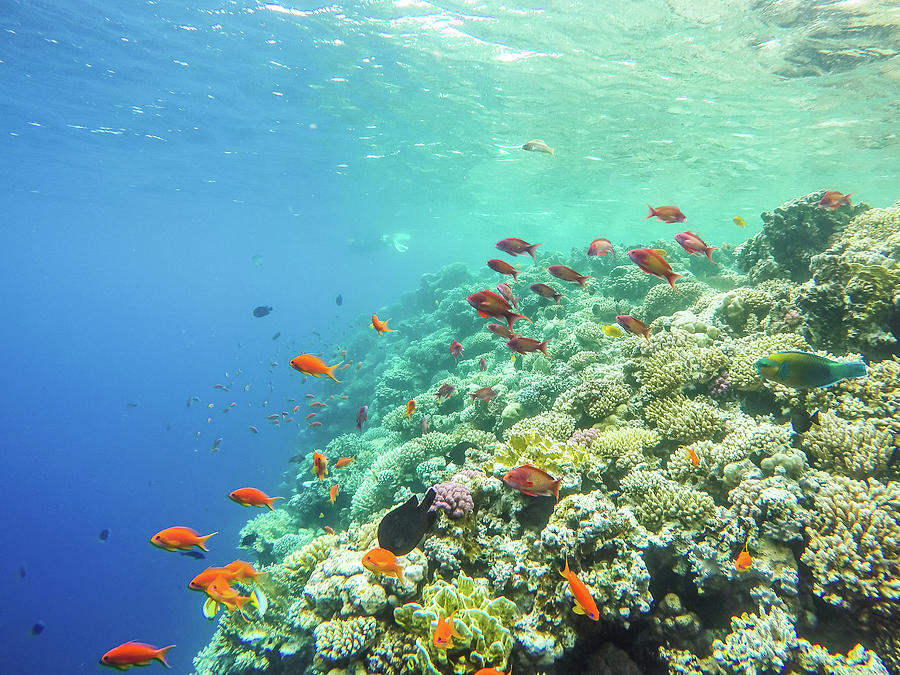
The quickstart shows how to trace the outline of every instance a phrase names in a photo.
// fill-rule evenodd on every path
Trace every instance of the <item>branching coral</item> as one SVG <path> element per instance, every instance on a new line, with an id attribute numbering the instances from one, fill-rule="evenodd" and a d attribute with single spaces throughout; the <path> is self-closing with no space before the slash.
<path id="1" fill-rule="evenodd" d="M 882 477 L 886 472 L 889 460 L 896 448 L 893 444 L 893 435 L 884 431 L 879 431 L 870 423 L 863 421 L 853 423 L 847 422 L 832 414 L 820 413 L 818 417 L 819 424 L 813 426 L 804 434 L 802 446 L 813 461 L 816 467 L 855 478 Z"/>
<path id="2" fill-rule="evenodd" d="M 702 491 L 688 488 L 668 478 L 659 470 L 633 470 L 621 480 L 622 498 L 634 511 L 639 521 L 649 529 L 657 532 L 663 525 L 675 523 L 689 529 L 699 528 L 715 514 L 715 503 L 711 496 Z"/>

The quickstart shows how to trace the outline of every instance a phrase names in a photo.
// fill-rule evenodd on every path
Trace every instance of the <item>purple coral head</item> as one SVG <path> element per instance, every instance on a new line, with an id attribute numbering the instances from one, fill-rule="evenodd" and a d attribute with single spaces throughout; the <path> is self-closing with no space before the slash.
<path id="1" fill-rule="evenodd" d="M 429 511 L 443 510 L 451 520 L 459 519 L 472 512 L 474 508 L 474 501 L 470 492 L 467 487 L 461 484 L 452 482 L 438 483 L 431 488 L 435 491 L 435 499 Z"/>
<path id="2" fill-rule="evenodd" d="M 722 396 L 727 395 L 730 391 L 730 378 L 727 370 L 723 370 L 709 385 L 709 396 Z"/>

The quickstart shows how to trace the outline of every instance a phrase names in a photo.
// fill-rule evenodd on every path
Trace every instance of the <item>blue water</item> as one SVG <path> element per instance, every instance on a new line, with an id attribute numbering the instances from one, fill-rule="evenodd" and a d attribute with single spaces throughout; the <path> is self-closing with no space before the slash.
<path id="1" fill-rule="evenodd" d="M 128 639 L 179 645 L 169 656 L 174 672 L 185 673 L 215 627 L 200 616 L 200 600 L 185 583 L 208 563 L 154 549 L 147 542 L 156 530 L 179 523 L 210 533 L 215 563 L 238 557 L 238 533 L 249 514 L 225 498 L 234 488 L 251 484 L 276 495 L 287 458 L 297 451 L 293 429 L 266 427 L 263 417 L 308 392 L 335 392 L 329 383 L 306 383 L 285 365 L 296 352 L 330 350 L 367 323 L 367 317 L 415 287 L 421 274 L 458 260 L 480 266 L 500 237 L 519 236 L 563 251 L 601 235 L 632 242 L 659 233 L 644 218 L 644 202 L 690 204 L 710 243 L 741 240 L 759 230 L 759 211 L 818 188 L 852 190 L 876 204 L 896 198 L 890 151 L 875 142 L 889 133 L 888 95 L 876 87 L 854 98 L 846 81 L 790 82 L 770 74 L 747 85 L 767 67 L 762 61 L 747 72 L 739 52 L 730 55 L 734 78 L 692 71 L 691 40 L 714 45 L 720 33 L 705 24 L 666 24 L 673 54 L 653 55 L 646 39 L 667 9 L 652 3 L 635 3 L 635 26 L 624 32 L 588 80 L 578 79 L 580 25 L 607 25 L 608 18 L 576 16 L 562 4 L 525 19 L 500 8 L 407 8 L 380 3 L 289 13 L 247 3 L 207 2 L 188 7 L 172 2 L 5 2 L 0 5 L 0 250 L 3 464 L 0 480 L 5 516 L 0 584 L 3 673 L 92 673 L 102 652 Z M 556 158 L 510 151 L 534 136 L 558 146 Z M 652 58 L 672 66 L 663 77 L 639 69 Z M 261 303 L 275 307 L 272 315 L 254 319 L 250 310 Z M 398 232 L 410 235 L 405 253 L 389 244 Z M 733 46 L 768 37 L 761 33 L 725 41 Z M 469 22 L 469 13 L 496 16 L 492 23 Z M 730 224 L 734 214 L 748 219 L 745 231 Z M 628 18 L 617 17 L 605 30 L 620 31 Z M 28 631 L 40 619 L 47 630 L 33 638 Z M 439 22 L 458 20 L 459 36 Z"/>

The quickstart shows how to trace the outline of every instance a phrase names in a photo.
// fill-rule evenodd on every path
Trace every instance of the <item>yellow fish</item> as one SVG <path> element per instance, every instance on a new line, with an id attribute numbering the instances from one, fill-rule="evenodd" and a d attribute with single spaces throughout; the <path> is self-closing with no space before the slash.
<path id="1" fill-rule="evenodd" d="M 664 249 L 661 249 L 658 248 L 654 249 L 650 249 L 659 255 L 663 257 L 666 257 L 667 253 Z"/>
<path id="2" fill-rule="evenodd" d="M 617 326 L 613 325 L 603 325 L 602 329 L 606 336 L 613 337 L 613 338 L 620 337 L 624 334 L 622 330 Z"/>
<path id="3" fill-rule="evenodd" d="M 746 226 L 746 222 L 743 218 L 739 216 L 735 216 L 734 218 L 733 216 L 733 222 L 739 227 L 744 227 Z"/>

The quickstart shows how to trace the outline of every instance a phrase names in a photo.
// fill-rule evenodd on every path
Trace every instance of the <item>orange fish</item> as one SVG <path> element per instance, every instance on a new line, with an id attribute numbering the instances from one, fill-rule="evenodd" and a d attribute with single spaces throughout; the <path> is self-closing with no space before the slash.
<path id="1" fill-rule="evenodd" d="M 628 332 L 637 335 L 643 335 L 649 343 L 649 335 L 652 329 L 648 327 L 641 321 L 629 315 L 617 315 L 616 320 L 619 325 Z"/>
<path id="2" fill-rule="evenodd" d="M 326 525 L 322 528 L 329 534 L 334 535 L 335 533 L 334 529 L 331 527 Z"/>
<path id="3" fill-rule="evenodd" d="M 744 572 L 749 570 L 752 566 L 753 560 L 747 549 L 746 542 L 744 547 L 735 560 L 734 565 L 735 570 L 739 572 Z"/>
<path id="4" fill-rule="evenodd" d="M 196 575 L 188 584 L 189 588 L 193 590 L 204 591 L 212 582 L 221 577 L 229 581 L 233 580 L 237 577 L 237 573 L 222 567 L 209 567 Z"/>
<path id="5" fill-rule="evenodd" d="M 323 402 L 317 401 L 311 401 L 313 402 L 309 402 L 309 406 L 312 407 L 324 408 L 327 407 L 327 404 Z"/>
<path id="6" fill-rule="evenodd" d="M 654 208 L 647 204 L 649 212 L 645 219 L 649 219 L 655 217 L 662 221 L 667 223 L 684 222 L 686 217 L 677 206 L 661 206 L 654 209 Z"/>
<path id="7" fill-rule="evenodd" d="M 501 296 L 489 290 L 484 290 L 467 296 L 466 300 L 472 307 L 476 309 L 479 316 L 483 318 L 506 318 L 509 330 L 512 331 L 514 322 L 519 319 L 524 319 L 532 323 L 531 319 L 523 315 L 512 312 L 510 304 Z"/>
<path id="8" fill-rule="evenodd" d="M 334 484 L 329 490 L 329 500 L 331 504 L 334 504 L 339 491 L 339 484 Z"/>
<path id="9" fill-rule="evenodd" d="M 510 486 L 529 496 L 554 496 L 558 503 L 558 496 L 561 479 L 554 480 L 548 473 L 530 464 L 525 464 L 508 471 L 503 477 L 503 481 Z"/>
<path id="10" fill-rule="evenodd" d="M 208 585 L 205 590 L 208 597 L 215 602 L 223 605 L 230 610 L 238 610 L 242 611 L 245 604 L 254 600 L 253 596 L 241 596 L 238 591 L 231 587 L 226 579 L 220 576 Z"/>
<path id="11" fill-rule="evenodd" d="M 372 319 L 371 327 L 375 329 L 379 334 L 389 332 L 397 332 L 394 330 L 388 328 L 388 323 L 389 319 L 382 321 L 378 319 L 377 315 L 373 314 Z"/>
<path id="12" fill-rule="evenodd" d="M 690 462 L 693 467 L 699 467 L 700 463 L 699 458 L 694 449 L 689 447 L 687 449 Z"/>
<path id="13" fill-rule="evenodd" d="M 838 191 L 826 191 L 818 203 L 818 206 L 830 210 L 834 210 L 838 208 L 842 205 L 852 206 L 850 199 L 851 193 L 843 195 Z"/>
<path id="14" fill-rule="evenodd" d="M 162 548 L 168 551 L 186 551 L 190 550 L 195 546 L 204 551 L 208 551 L 205 545 L 206 541 L 217 533 L 217 531 L 205 536 L 200 536 L 197 532 L 190 528 L 182 526 L 174 526 L 162 530 L 151 537 L 150 543 L 157 547 Z"/>
<path id="15" fill-rule="evenodd" d="M 100 660 L 101 664 L 116 668 L 121 670 L 125 670 L 133 666 L 145 666 L 155 659 L 159 661 L 168 668 L 169 666 L 165 658 L 169 650 L 176 645 L 171 645 L 160 648 L 144 643 L 129 641 L 110 650 L 103 655 Z"/>
<path id="16" fill-rule="evenodd" d="M 252 487 L 245 487 L 233 491 L 229 494 L 229 498 L 242 506 L 251 507 L 266 507 L 273 511 L 272 502 L 284 498 L 280 497 L 270 497 L 260 490 Z"/>
<path id="17" fill-rule="evenodd" d="M 577 614 L 583 614 L 595 621 L 599 621 L 599 611 L 588 589 L 584 584 L 569 568 L 567 558 L 566 559 L 564 570 L 560 571 L 560 575 L 567 580 L 569 584 L 569 588 L 573 595 L 576 603 L 572 610 Z"/>
<path id="18" fill-rule="evenodd" d="M 477 670 L 473 675 L 512 675 L 512 670 L 505 674 L 502 671 L 492 667 L 487 667 Z"/>
<path id="19" fill-rule="evenodd" d="M 343 457 L 338 459 L 334 466 L 335 469 L 344 467 L 351 463 L 355 461 L 355 457 Z"/>
<path id="20" fill-rule="evenodd" d="M 313 464 L 311 472 L 317 476 L 319 480 L 324 480 L 324 477 L 328 475 L 328 461 L 325 455 L 316 450 L 314 451 Z"/>
<path id="21" fill-rule="evenodd" d="M 415 410 L 416 408 L 416 403 L 414 399 L 411 399 L 407 402 L 406 407 L 405 416 L 409 419 Z"/>
<path id="22" fill-rule="evenodd" d="M 566 266 L 558 264 L 547 266 L 547 272 L 553 276 L 562 280 L 579 283 L 582 288 L 586 288 L 586 281 L 593 277 L 580 274 L 574 270 Z"/>
<path id="23" fill-rule="evenodd" d="M 628 257 L 646 273 L 653 275 L 666 280 L 674 290 L 675 289 L 674 280 L 682 277 L 671 270 L 671 266 L 656 250 L 643 248 L 644 249 L 633 249 L 627 253 Z"/>
<path id="24" fill-rule="evenodd" d="M 362 559 L 362 564 L 368 570 L 378 574 L 382 574 L 396 577 L 401 582 L 403 582 L 402 569 L 395 555 L 390 551 L 384 548 L 376 547 L 367 552 Z"/>
<path id="25" fill-rule="evenodd" d="M 291 410 L 292 413 L 296 413 L 299 411 L 300 407 L 299 405 L 295 405 Z"/>
<path id="26" fill-rule="evenodd" d="M 340 382 L 334 375 L 334 370 L 343 362 L 328 366 L 319 358 L 311 354 L 302 354 L 291 359 L 290 364 L 294 369 L 306 375 L 311 375 L 317 378 L 324 374 L 336 382 Z"/>
<path id="27" fill-rule="evenodd" d="M 439 615 L 437 619 L 437 624 L 433 636 L 433 644 L 436 648 L 445 650 L 453 648 L 453 638 L 464 638 L 455 629 L 453 623 L 453 615 L 455 612 L 445 619 Z"/>
<path id="28" fill-rule="evenodd" d="M 253 583 L 260 576 L 260 572 L 256 570 L 251 564 L 240 560 L 235 560 L 228 564 L 223 569 L 231 574 L 233 579 L 239 582 L 248 582 Z"/>

